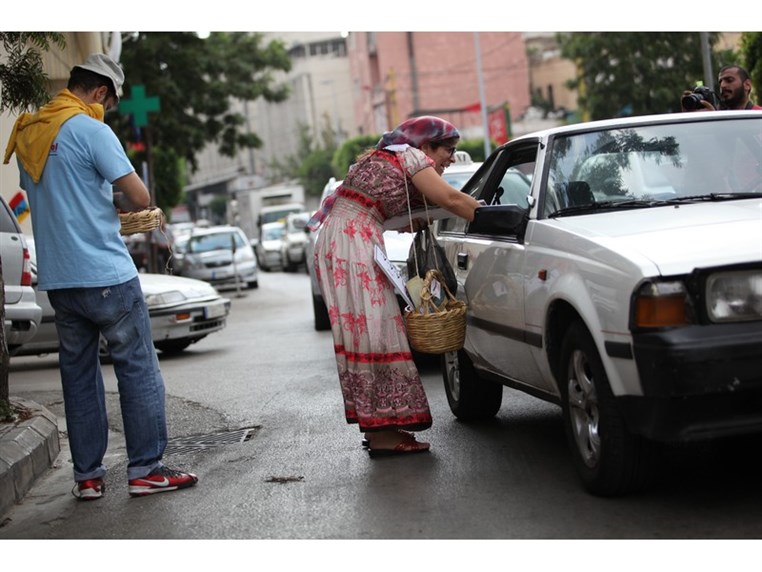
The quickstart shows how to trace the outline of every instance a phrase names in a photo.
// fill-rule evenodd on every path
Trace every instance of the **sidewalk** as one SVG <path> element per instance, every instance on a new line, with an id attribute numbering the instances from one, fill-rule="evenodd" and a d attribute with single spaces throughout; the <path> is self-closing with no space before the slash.
<path id="1" fill-rule="evenodd" d="M 60 451 L 57 417 L 40 405 L 32 401 L 10 396 L 11 403 L 29 410 L 30 417 L 15 424 L 0 424 L 0 521 L 13 505 L 21 500 L 31 488 L 37 478 L 50 468 Z"/>

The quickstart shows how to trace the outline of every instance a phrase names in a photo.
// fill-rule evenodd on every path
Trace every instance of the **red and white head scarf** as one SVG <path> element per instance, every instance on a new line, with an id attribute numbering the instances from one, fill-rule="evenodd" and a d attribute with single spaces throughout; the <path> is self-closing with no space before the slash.
<path id="1" fill-rule="evenodd" d="M 453 138 L 459 138 L 460 134 L 453 124 L 436 116 L 421 116 L 406 120 L 396 127 L 393 131 L 385 132 L 376 146 L 377 150 L 393 145 L 402 145 L 406 144 L 419 149 L 426 143 L 437 142 Z"/>

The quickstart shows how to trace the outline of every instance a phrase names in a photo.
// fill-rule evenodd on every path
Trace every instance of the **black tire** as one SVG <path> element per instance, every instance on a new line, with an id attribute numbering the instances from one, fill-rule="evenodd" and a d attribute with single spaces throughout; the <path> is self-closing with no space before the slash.
<path id="1" fill-rule="evenodd" d="M 475 421 L 491 419 L 495 416 L 501 407 L 503 387 L 497 383 L 482 379 L 478 375 L 471 360 L 463 350 L 455 352 L 449 352 L 441 356 L 441 366 L 444 385 L 449 406 L 454 415 L 459 419 L 465 421 Z"/>
<path id="2" fill-rule="evenodd" d="M 259 287 L 258 280 L 253 281 L 249 282 L 248 283 L 247 285 L 248 289 L 255 289 Z"/>
<path id="3" fill-rule="evenodd" d="M 569 328 L 562 343 L 559 386 L 561 390 L 564 426 L 576 470 L 587 490 L 598 496 L 618 496 L 641 489 L 648 483 L 657 447 L 654 442 L 629 432 L 612 392 L 593 338 L 582 323 L 574 321 Z"/>
<path id="4" fill-rule="evenodd" d="M 184 339 L 168 340 L 161 341 L 154 344 L 157 349 L 168 355 L 180 353 L 186 349 L 193 341 L 189 339 L 185 338 Z"/>
<path id="5" fill-rule="evenodd" d="M 328 311 L 324 301 L 320 296 L 314 295 L 312 296 L 314 317 L 314 327 L 316 331 L 322 331 L 329 330 L 331 327 Z"/>

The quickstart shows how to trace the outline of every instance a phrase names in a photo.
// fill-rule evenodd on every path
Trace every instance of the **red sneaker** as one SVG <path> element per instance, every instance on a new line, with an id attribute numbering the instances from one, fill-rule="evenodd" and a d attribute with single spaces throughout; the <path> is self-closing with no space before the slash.
<path id="1" fill-rule="evenodd" d="M 165 492 L 172 491 L 193 486 L 198 482 L 198 478 L 195 474 L 178 471 L 162 465 L 144 477 L 129 480 L 129 494 L 132 496 L 143 496 L 161 492 Z"/>
<path id="2" fill-rule="evenodd" d="M 102 497 L 105 490 L 105 484 L 102 478 L 96 478 L 83 481 L 77 482 L 72 490 L 72 493 L 77 499 L 85 501 L 90 500 L 96 500 Z"/>

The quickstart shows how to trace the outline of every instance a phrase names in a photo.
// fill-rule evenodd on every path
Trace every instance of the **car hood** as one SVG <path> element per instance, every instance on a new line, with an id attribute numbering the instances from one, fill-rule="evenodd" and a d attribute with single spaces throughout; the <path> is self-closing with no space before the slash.
<path id="1" fill-rule="evenodd" d="M 639 255 L 654 264 L 662 275 L 683 274 L 691 271 L 697 267 L 707 267 L 762 260 L 762 199 L 719 202 L 639 209 L 627 211 L 558 218 L 556 224 L 611 251 L 625 254 L 634 259 Z"/>
<path id="2" fill-rule="evenodd" d="M 214 287 L 204 281 L 183 277 L 163 274 L 143 273 L 138 274 L 142 291 L 145 296 L 158 294 L 177 290 L 182 292 L 187 299 L 192 299 L 219 295 L 214 288 Z"/>

